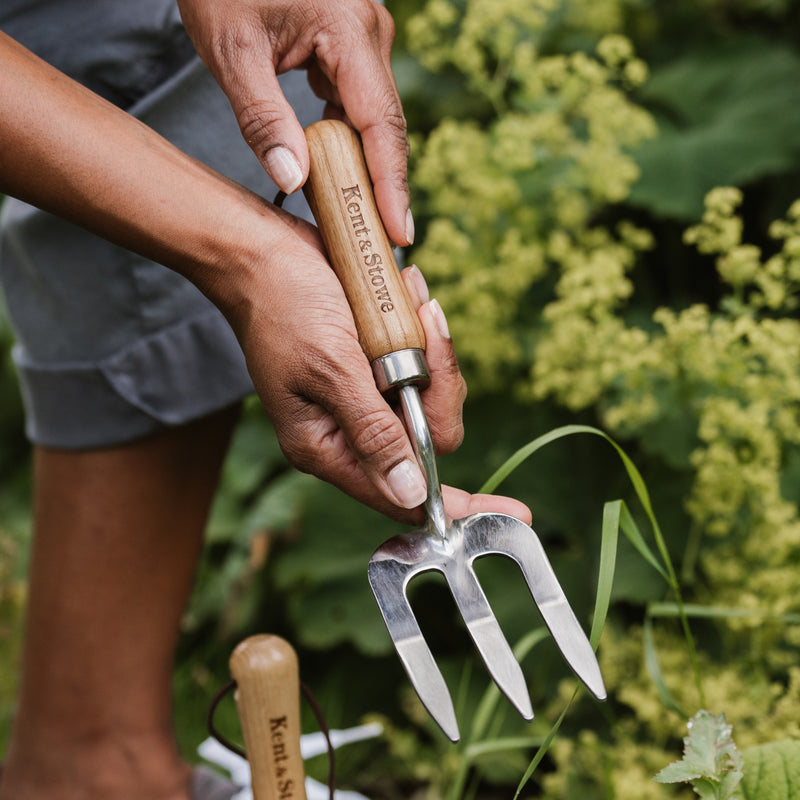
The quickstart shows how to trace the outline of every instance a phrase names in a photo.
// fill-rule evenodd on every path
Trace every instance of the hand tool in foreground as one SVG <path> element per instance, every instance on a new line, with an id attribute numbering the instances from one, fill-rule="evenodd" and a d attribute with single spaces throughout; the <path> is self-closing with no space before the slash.
<path id="1" fill-rule="evenodd" d="M 535 532 L 521 521 L 501 513 L 480 513 L 456 520 L 449 519 L 444 508 L 433 443 L 417 387 L 430 380 L 424 354 L 424 332 L 407 295 L 375 202 L 371 183 L 357 134 L 343 122 L 321 121 L 306 129 L 311 161 L 310 176 L 304 189 L 331 261 L 351 305 L 361 343 L 381 392 L 398 391 L 410 438 L 427 480 L 426 525 L 422 529 L 393 537 L 378 548 L 369 562 L 368 579 L 398 654 L 423 704 L 451 741 L 459 741 L 458 727 L 448 688 L 419 627 L 405 592 L 411 578 L 431 569 L 443 573 L 468 630 L 492 678 L 526 720 L 534 716 L 523 672 L 504 636 L 474 572 L 473 560 L 493 553 L 507 556 L 518 564 L 543 619 L 569 665 L 599 700 L 607 696 L 595 655 L 562 590 Z"/>
<path id="2" fill-rule="evenodd" d="M 253 800 L 306 800 L 304 768 L 300 747 L 300 688 L 297 656 L 290 644 L 280 637 L 263 633 L 246 639 L 235 648 L 230 659 L 231 674 L 236 682 L 235 698 L 251 773 Z"/>

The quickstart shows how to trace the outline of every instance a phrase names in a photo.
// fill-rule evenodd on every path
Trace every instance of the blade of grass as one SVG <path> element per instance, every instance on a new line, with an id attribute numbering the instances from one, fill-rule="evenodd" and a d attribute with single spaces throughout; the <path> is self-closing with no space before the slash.
<path id="1" fill-rule="evenodd" d="M 598 572 L 598 582 L 590 640 L 593 649 L 597 649 L 610 605 L 610 601 L 616 566 L 616 560 L 622 501 L 618 501 L 604 503 L 602 525 L 600 562 Z"/>
<path id="2" fill-rule="evenodd" d="M 705 704 L 700 671 L 693 639 L 688 623 L 677 577 L 645 483 L 638 469 L 624 450 L 610 437 L 599 429 L 582 425 L 568 425 L 553 430 L 535 439 L 512 455 L 484 484 L 479 491 L 485 493 L 494 491 L 516 468 L 543 446 L 567 436 L 583 433 L 599 436 L 612 445 L 621 460 L 638 499 L 648 519 L 663 565 L 658 560 L 647 545 L 632 515 L 622 499 L 604 504 L 598 586 L 590 641 L 596 650 L 606 620 L 614 578 L 619 530 L 621 529 L 644 559 L 659 572 L 676 596 L 675 608 L 682 625 L 692 664 L 701 705 Z M 648 670 L 664 705 L 682 713 L 663 680 L 653 640 L 651 617 L 645 616 L 645 655 Z M 578 692 L 578 687 L 537 751 L 518 786 L 514 798 L 516 799 L 546 754 Z"/>
<path id="3" fill-rule="evenodd" d="M 629 540 L 642 557 L 661 575 L 668 584 L 670 584 L 670 577 L 667 571 L 658 561 L 656 557 L 646 543 L 630 511 L 624 501 L 620 501 L 621 505 L 620 522 L 620 526 Z"/>
<path id="4" fill-rule="evenodd" d="M 586 434 L 598 436 L 606 441 L 614 448 L 621 460 L 638 499 L 649 521 L 655 542 L 663 563 L 663 569 L 659 569 L 673 592 L 679 609 L 684 606 L 679 583 L 662 533 L 653 509 L 651 499 L 645 483 L 637 467 L 619 444 L 602 430 L 587 425 L 567 425 L 549 431 L 518 450 L 486 481 L 479 491 L 484 492 L 491 492 L 528 458 L 545 445 L 565 437 L 577 434 Z M 700 705 L 705 705 L 704 692 L 694 641 L 686 614 L 679 614 L 682 629 L 687 643 Z M 634 525 L 632 515 L 621 512 L 620 519 L 624 531 L 630 531 L 635 538 L 631 540 L 638 549 L 637 541 L 643 543 L 642 539 Z M 650 563 L 656 564 L 646 556 L 644 550 L 640 551 Z"/>
<path id="5" fill-rule="evenodd" d="M 483 756 L 495 753 L 514 750 L 528 749 L 539 746 L 543 743 L 542 737 L 520 737 L 505 737 L 492 740 L 471 745 L 467 748 L 467 754 L 470 761 L 474 761 Z"/>
<path id="6" fill-rule="evenodd" d="M 483 738 L 502 694 L 493 681 L 484 693 L 474 716 L 469 737 L 469 742 L 476 742 Z M 513 649 L 514 654 L 519 662 L 523 661 L 534 647 L 549 636 L 548 629 L 541 627 L 531 631 L 523 637 Z"/>
<path id="7" fill-rule="evenodd" d="M 495 713 L 502 694 L 493 681 L 487 688 L 482 697 L 474 716 L 469 735 L 463 745 L 463 750 L 458 769 L 447 794 L 448 800 L 458 800 L 462 797 L 469 773 L 474 757 L 472 748 L 479 747 L 478 743 L 483 739 Z M 549 632 L 546 628 L 542 627 L 532 630 L 521 639 L 513 649 L 514 655 L 521 663 L 537 644 L 549 637 Z"/>
<path id="8" fill-rule="evenodd" d="M 576 688 L 572 696 L 554 725 L 548 733 L 528 767 L 519 784 L 514 795 L 514 800 L 517 800 L 522 790 L 548 751 L 550 746 L 562 724 L 570 707 L 580 689 Z"/>
<path id="9" fill-rule="evenodd" d="M 542 447 L 549 443 L 578 432 L 585 426 L 570 425 L 556 428 L 537 438 L 518 450 L 502 465 L 495 472 L 483 485 L 479 491 L 481 493 L 491 493 L 525 460 Z"/>
<path id="10" fill-rule="evenodd" d="M 707 606 L 696 604 L 684 604 L 682 611 L 689 617 L 694 618 L 717 619 L 743 619 L 748 618 L 773 620 L 790 624 L 800 624 L 800 614 L 794 613 L 778 613 L 767 610 L 731 607 Z M 648 615 L 654 618 L 663 617 L 671 618 L 680 617 L 680 610 L 675 603 L 651 603 L 648 607 Z"/>
<path id="11" fill-rule="evenodd" d="M 688 717 L 667 687 L 661 670 L 654 642 L 652 623 L 652 618 L 648 613 L 645 617 L 643 629 L 643 643 L 645 655 L 645 666 L 664 706 L 676 712 L 683 717 Z"/>

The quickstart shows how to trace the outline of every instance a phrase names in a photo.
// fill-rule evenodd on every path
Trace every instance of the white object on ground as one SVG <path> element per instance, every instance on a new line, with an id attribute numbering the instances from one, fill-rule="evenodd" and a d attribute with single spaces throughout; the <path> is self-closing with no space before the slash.
<path id="1" fill-rule="evenodd" d="M 229 750 L 214 738 L 208 738 L 199 745 L 198 752 L 203 759 L 228 772 L 234 784 L 242 788 L 231 800 L 253 800 L 250 769 L 247 760 Z M 334 749 L 355 742 L 378 737 L 382 732 L 382 727 L 378 722 L 343 730 L 329 730 L 330 741 Z M 300 747 L 303 758 L 307 759 L 327 752 L 328 746 L 324 733 L 318 732 L 301 736 Z M 307 800 L 328 800 L 330 793 L 328 786 L 306 776 L 306 790 Z M 335 800 L 369 800 L 358 792 L 335 790 Z"/>

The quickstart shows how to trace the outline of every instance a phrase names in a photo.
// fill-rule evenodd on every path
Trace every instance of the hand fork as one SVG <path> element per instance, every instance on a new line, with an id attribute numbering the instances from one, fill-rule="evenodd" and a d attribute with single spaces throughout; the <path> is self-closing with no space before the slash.
<path id="1" fill-rule="evenodd" d="M 372 194 L 371 184 L 357 134 L 344 123 L 324 120 L 306 129 L 311 165 L 305 191 L 332 264 L 342 284 L 354 314 L 362 346 L 370 361 L 380 391 L 398 391 L 408 431 L 427 480 L 426 527 L 393 537 L 378 548 L 369 562 L 368 579 L 401 662 L 425 707 L 451 741 L 459 741 L 459 731 L 450 695 L 407 599 L 407 585 L 419 573 L 435 570 L 443 574 L 472 638 L 493 680 L 526 720 L 534 718 L 523 672 L 502 632 L 472 567 L 475 559 L 492 553 L 507 556 L 518 564 L 538 608 L 558 647 L 573 670 L 598 699 L 605 699 L 606 693 L 596 657 L 558 582 L 539 539 L 530 527 L 508 515 L 484 512 L 453 521 L 447 517 L 443 503 L 433 444 L 417 387 L 429 380 L 424 354 L 424 333 L 405 291 Z"/>

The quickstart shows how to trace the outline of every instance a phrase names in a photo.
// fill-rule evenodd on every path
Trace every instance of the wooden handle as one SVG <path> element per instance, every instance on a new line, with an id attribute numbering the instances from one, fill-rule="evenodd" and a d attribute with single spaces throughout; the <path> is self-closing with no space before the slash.
<path id="1" fill-rule="evenodd" d="M 310 173 L 304 191 L 322 236 L 332 265 L 343 287 L 354 315 L 361 345 L 370 361 L 400 350 L 411 349 L 424 350 L 425 340 L 423 330 L 400 277 L 391 244 L 385 232 L 375 201 L 358 134 L 343 122 L 327 120 L 312 124 L 306 130 L 310 159 Z"/>
<path id="2" fill-rule="evenodd" d="M 235 697 L 251 771 L 253 796 L 254 800 L 306 800 L 303 760 L 300 751 L 300 704 L 298 662 L 293 647 L 280 637 L 266 634 L 251 637 L 240 643 L 233 652 L 230 659 L 231 674 L 237 683 Z"/>

